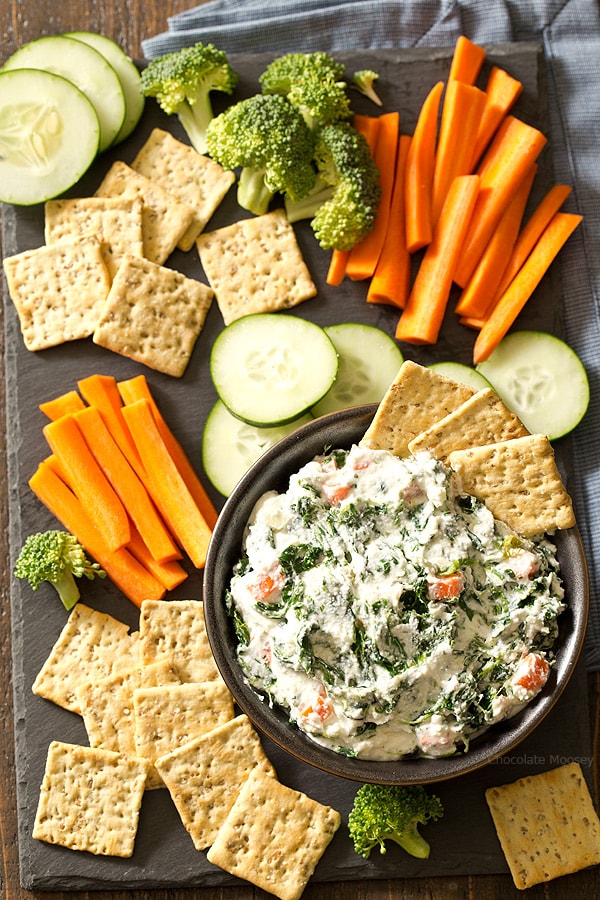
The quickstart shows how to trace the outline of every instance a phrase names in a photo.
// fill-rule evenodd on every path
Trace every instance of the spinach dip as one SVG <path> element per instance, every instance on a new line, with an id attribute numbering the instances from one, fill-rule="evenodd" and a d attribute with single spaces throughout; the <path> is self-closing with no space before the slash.
<path id="1" fill-rule="evenodd" d="M 545 535 L 526 540 L 495 519 L 482 502 L 461 492 L 455 476 L 449 468 L 426 452 L 404 459 L 356 445 L 349 450 L 335 450 L 311 461 L 292 477 L 285 493 L 266 492 L 255 506 L 244 536 L 243 558 L 235 565 L 226 600 L 236 628 L 238 660 L 250 685 L 289 713 L 289 719 L 316 742 L 341 754 L 369 760 L 390 760 L 413 756 L 445 756 L 468 751 L 470 740 L 496 722 L 515 714 L 541 690 L 552 666 L 552 648 L 558 633 L 557 619 L 565 607 L 555 547 Z"/>

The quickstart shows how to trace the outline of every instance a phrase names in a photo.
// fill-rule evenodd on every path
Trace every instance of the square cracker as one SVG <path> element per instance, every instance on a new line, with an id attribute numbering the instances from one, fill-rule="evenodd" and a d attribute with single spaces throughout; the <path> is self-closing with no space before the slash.
<path id="1" fill-rule="evenodd" d="M 199 153 L 191 146 L 180 141 L 163 129 L 155 128 L 131 164 L 133 169 L 169 191 L 179 201 L 190 207 L 193 212 L 192 222 L 177 244 L 182 251 L 190 251 L 196 239 L 224 198 L 235 180 L 235 172 L 225 169 L 209 157 Z"/>
<path id="2" fill-rule="evenodd" d="M 452 412 L 415 437 L 408 446 L 412 454 L 425 450 L 444 462 L 453 450 L 499 442 L 528 435 L 528 431 L 518 417 L 508 409 L 495 392 L 489 388 L 484 388 L 473 395 Z"/>
<path id="3" fill-rule="evenodd" d="M 298 900 L 318 863 L 341 823 L 340 813 L 322 804 L 266 775 L 257 769 L 250 774 L 207 855 L 209 861 L 283 900 Z"/>
<path id="4" fill-rule="evenodd" d="M 100 243 L 103 259 L 112 280 L 123 256 L 127 253 L 142 257 L 144 252 L 142 233 L 142 203 L 140 199 L 97 197 L 86 197 L 82 198 L 56 199 L 45 202 L 45 240 L 47 244 L 53 244 L 60 240 L 81 238 L 93 234 Z"/>
<path id="5" fill-rule="evenodd" d="M 140 612 L 139 628 L 141 661 L 144 666 L 161 659 L 168 659 L 174 664 L 183 682 L 199 682 L 219 680 L 221 677 L 213 657 L 206 631 L 203 602 L 199 600 L 143 600 Z"/>
<path id="6" fill-rule="evenodd" d="M 197 850 L 203 850 L 210 846 L 217 834 L 237 796 L 238 792 L 252 770 L 258 768 L 268 777 L 275 779 L 275 771 L 264 751 L 258 735 L 246 715 L 242 714 L 157 759 L 156 767 L 168 789 L 184 826 L 190 835 Z"/>
<path id="7" fill-rule="evenodd" d="M 95 854 L 129 858 L 133 852 L 148 765 L 144 760 L 128 758 L 110 751 L 53 741 L 49 747 L 32 836 L 36 839 L 71 849 L 85 851 Z"/>
<path id="8" fill-rule="evenodd" d="M 133 698 L 134 692 L 138 688 L 181 683 L 179 677 L 173 666 L 166 659 L 150 666 L 136 667 L 119 671 L 108 677 L 91 681 L 78 685 L 75 692 L 88 737 L 91 746 L 122 753 L 129 756 L 136 756 L 135 737 L 134 704 Z"/>
<path id="9" fill-rule="evenodd" d="M 30 351 L 39 351 L 70 341 L 86 338 L 92 334 L 110 287 L 110 276 L 103 259 L 99 241 L 91 237 L 84 239 L 67 240 L 48 246 L 42 246 L 4 259 L 3 263 L 9 295 L 16 308 L 25 345 Z"/>
<path id="10" fill-rule="evenodd" d="M 471 388 L 452 380 L 430 368 L 425 367 L 406 359 L 402 364 L 397 376 L 388 389 L 381 402 L 370 425 L 360 443 L 371 449 L 384 449 L 400 457 L 409 456 L 409 444 L 416 436 L 453 411 L 475 393 Z"/>
<path id="11" fill-rule="evenodd" d="M 37 676 L 32 687 L 33 693 L 73 712 L 82 713 L 75 689 L 81 684 L 106 677 L 120 670 L 133 668 L 139 663 L 138 632 L 129 634 L 129 627 L 108 614 L 91 609 L 80 601 L 73 609 L 50 653 Z"/>
<path id="12" fill-rule="evenodd" d="M 142 202 L 142 232 L 145 257 L 158 264 L 163 264 L 175 249 L 180 239 L 192 222 L 193 210 L 185 204 L 178 202 L 176 198 L 162 187 L 134 170 L 123 161 L 116 161 L 111 166 L 95 193 L 96 197 L 112 197 L 139 198 Z"/>
<path id="13" fill-rule="evenodd" d="M 134 723 L 136 755 L 146 759 L 153 763 L 159 758 L 193 739 L 234 718 L 233 698 L 223 682 L 210 682 L 188 683 L 136 689 L 133 694 Z M 164 783 L 154 768 L 150 771 L 148 787 L 161 787 Z"/>
<path id="14" fill-rule="evenodd" d="M 170 376 L 181 377 L 185 371 L 213 299 L 213 292 L 208 286 L 177 271 L 128 254 L 118 269 L 94 330 L 92 339 L 96 344 Z"/>
<path id="15" fill-rule="evenodd" d="M 272 312 L 291 308 L 316 295 L 317 289 L 302 256 L 293 228 L 282 209 L 277 209 L 263 215 L 248 218 L 210 232 L 201 233 L 196 242 L 202 265 L 215 294 L 218 305 L 226 325 L 243 316 L 254 313 Z"/>
<path id="16" fill-rule="evenodd" d="M 535 885 L 600 863 L 600 822 L 580 766 L 574 762 L 536 775 L 526 776 L 512 783 L 487 789 L 485 794 L 498 836 L 516 887 L 523 890 Z"/>
<path id="17" fill-rule="evenodd" d="M 461 490 L 482 500 L 495 517 L 523 536 L 532 537 L 547 531 L 570 528 L 576 523 L 571 499 L 565 488 L 556 464 L 553 449 L 546 435 L 536 434 L 474 448 L 452 451 L 447 461 L 457 474 Z"/>

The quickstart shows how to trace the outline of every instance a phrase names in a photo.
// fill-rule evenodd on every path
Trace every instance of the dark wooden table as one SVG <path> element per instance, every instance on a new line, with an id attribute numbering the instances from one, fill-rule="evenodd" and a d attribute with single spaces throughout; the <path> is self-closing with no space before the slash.
<path id="1" fill-rule="evenodd" d="M 96 31 L 113 38 L 134 58 L 141 57 L 141 40 L 166 29 L 167 17 L 198 4 L 193 0 L 60 0 L 2 0 L 0 7 L 0 63 L 26 41 L 39 36 L 80 29 Z M 9 588 L 11 574 L 8 566 L 7 525 L 6 423 L 5 418 L 4 381 L 2 377 L 0 400 L 0 606 L 0 791 L 0 896 L 6 900 L 22 900 L 33 895 L 21 888 L 19 881 L 14 767 Z M 308 900 L 384 900 L 388 898 L 474 898 L 480 900 L 521 897 L 508 875 L 492 876 L 397 879 L 389 881 L 357 882 L 308 886 L 304 895 Z M 99 900 L 200 900 L 267 900 L 269 895 L 248 885 L 240 887 L 126 892 L 98 891 L 91 895 Z M 551 900 L 592 900 L 600 895 L 600 871 L 595 868 L 528 890 L 527 896 Z M 600 673 L 588 677 L 591 724 L 595 764 L 594 773 L 595 797 L 599 798 L 600 776 Z M 53 893 L 39 895 L 49 900 L 77 900 L 82 894 Z M 4 329 L 0 327 L 1 364 L 0 372 L 4 372 Z"/>

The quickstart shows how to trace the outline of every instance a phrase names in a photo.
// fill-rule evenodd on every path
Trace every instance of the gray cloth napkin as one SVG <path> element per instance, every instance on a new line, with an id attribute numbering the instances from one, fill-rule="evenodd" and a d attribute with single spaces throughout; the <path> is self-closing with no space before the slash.
<path id="1" fill-rule="evenodd" d="M 600 288 L 600 166 L 598 159 L 600 128 L 600 16 L 598 0 L 328 0 L 244 0 L 214 0 L 168 19 L 168 31 L 143 41 L 142 49 L 147 59 L 198 41 L 211 41 L 229 53 L 301 50 L 332 51 L 377 48 L 451 46 L 461 33 L 481 44 L 535 39 L 543 45 L 548 68 L 550 132 L 556 179 L 573 186 L 570 208 L 583 214 L 585 220 L 559 254 L 563 285 L 566 338 L 581 358 L 589 375 L 592 399 L 586 418 L 573 434 L 574 457 L 573 494 L 589 567 L 592 606 L 586 649 L 586 663 L 590 670 L 600 669 L 600 497 L 600 333 L 599 310 Z"/>

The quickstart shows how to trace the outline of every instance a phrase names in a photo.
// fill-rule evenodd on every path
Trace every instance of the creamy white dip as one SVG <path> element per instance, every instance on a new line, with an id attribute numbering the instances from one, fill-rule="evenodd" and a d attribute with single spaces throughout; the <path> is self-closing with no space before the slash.
<path id="1" fill-rule="evenodd" d="M 498 522 L 480 501 L 460 493 L 453 472 L 426 452 L 403 460 L 385 452 L 354 446 L 348 451 L 334 451 L 310 462 L 291 478 L 285 494 L 267 493 L 258 501 L 247 527 L 242 558 L 234 569 L 227 601 L 237 629 L 239 661 L 250 684 L 288 712 L 291 720 L 316 742 L 343 754 L 370 760 L 389 760 L 412 756 L 441 756 L 467 751 L 470 739 L 496 722 L 515 714 L 541 690 L 550 670 L 559 614 L 565 607 L 554 546 L 545 536 L 526 541 Z"/>

